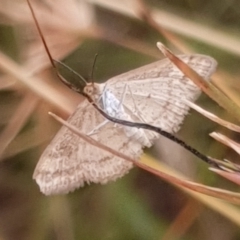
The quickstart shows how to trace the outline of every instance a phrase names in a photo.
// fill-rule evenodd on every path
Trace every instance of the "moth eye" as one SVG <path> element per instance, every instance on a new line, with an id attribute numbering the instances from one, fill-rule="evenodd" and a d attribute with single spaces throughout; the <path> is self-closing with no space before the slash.
<path id="1" fill-rule="evenodd" d="M 94 93 L 93 92 L 93 89 L 92 88 L 88 88 L 89 95 L 90 94 Z"/>
<path id="2" fill-rule="evenodd" d="M 92 88 L 87 86 L 87 87 L 84 88 L 84 92 L 89 95 L 93 93 L 93 89 Z"/>

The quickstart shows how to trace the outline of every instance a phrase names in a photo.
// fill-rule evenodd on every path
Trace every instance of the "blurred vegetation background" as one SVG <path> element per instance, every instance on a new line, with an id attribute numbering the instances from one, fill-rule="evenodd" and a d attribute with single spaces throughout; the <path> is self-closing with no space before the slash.
<path id="1" fill-rule="evenodd" d="M 0 152 L 1 156 L 0 169 L 0 240 L 19 239 L 52 239 L 61 240 L 84 239 L 134 239 L 139 240 L 154 239 L 220 239 L 239 239 L 240 212 L 236 209 L 236 222 L 225 216 L 220 212 L 209 208 L 201 201 L 190 196 L 153 175 L 136 168 L 120 180 L 104 185 L 92 184 L 65 196 L 47 197 L 40 193 L 38 186 L 32 178 L 33 171 L 42 152 L 60 127 L 58 123 L 47 115 L 48 111 L 52 111 L 66 119 L 82 99 L 79 95 L 68 89 L 55 76 L 38 35 L 26 1 L 22 0 L 1 1 L 0 0 L 0 62 L 1 68 L 0 91 Z M 154 0 L 142 2 L 138 1 L 103 0 L 75 1 L 58 0 L 54 2 L 31 0 L 37 17 L 54 59 L 61 60 L 88 79 L 90 75 L 95 54 L 99 53 L 94 71 L 94 81 L 103 82 L 111 77 L 164 57 L 155 46 L 157 41 L 162 41 L 175 53 L 186 51 L 205 54 L 213 57 L 219 62 L 218 75 L 211 80 L 239 104 L 239 65 L 240 43 L 239 39 L 240 13 L 240 3 L 236 1 L 196 0 L 174 1 Z M 161 138 L 153 148 L 145 150 L 149 155 L 198 182 L 237 191 L 236 186 L 208 170 L 208 166 L 174 143 Z M 220 159 L 227 158 L 237 163 L 239 159 L 237 154 L 213 140 L 207 135 L 213 131 L 221 131 L 236 140 L 240 137 L 220 127 L 191 110 L 178 136 L 203 153 Z M 236 122 L 236 120 L 206 96 L 202 95 L 198 102 L 203 107 L 225 119 Z M 1 65 L 8 62 L 2 57 L 4 53 L 22 66 L 24 77 L 29 78 L 28 82 L 19 81 L 11 75 L 21 76 L 17 70 L 12 74 Z M 149 7 L 153 15 L 158 20 L 158 24 L 175 35 L 167 38 L 146 21 L 146 12 Z M 60 69 L 65 78 L 74 81 L 72 74 L 65 70 Z M 184 49 L 175 46 L 176 39 Z"/>

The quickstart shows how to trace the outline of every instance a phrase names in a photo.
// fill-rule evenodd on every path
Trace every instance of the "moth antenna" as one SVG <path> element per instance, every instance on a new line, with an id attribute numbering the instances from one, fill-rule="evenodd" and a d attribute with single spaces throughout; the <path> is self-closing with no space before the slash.
<path id="1" fill-rule="evenodd" d="M 86 84 L 87 84 L 87 82 L 85 78 L 80 74 L 68 66 L 62 62 L 57 60 L 54 60 L 54 62 L 56 62 L 61 65 L 63 66 L 71 72 L 77 76 Z"/>
<path id="2" fill-rule="evenodd" d="M 96 63 L 98 55 L 99 54 L 95 54 L 95 55 L 92 67 L 91 76 L 90 74 L 91 77 L 90 78 L 93 86 L 94 84 L 94 70 Z"/>

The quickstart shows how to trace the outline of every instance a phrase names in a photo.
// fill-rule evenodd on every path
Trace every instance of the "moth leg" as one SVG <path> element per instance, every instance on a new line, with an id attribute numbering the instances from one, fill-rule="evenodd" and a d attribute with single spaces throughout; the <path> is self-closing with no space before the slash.
<path id="1" fill-rule="evenodd" d="M 120 101 L 119 102 L 118 107 L 119 109 L 122 104 L 123 106 L 124 99 L 126 95 L 127 89 L 128 84 L 125 84 L 123 93 L 122 93 Z M 118 126 L 117 125 L 117 123 L 114 123 L 114 127 Z"/>
<path id="2" fill-rule="evenodd" d="M 92 129 L 89 133 L 86 134 L 89 136 L 93 135 L 99 132 L 99 129 L 104 126 L 110 121 L 106 119 L 107 120 L 105 120 L 101 123 L 95 127 L 94 127 L 93 131 Z"/>

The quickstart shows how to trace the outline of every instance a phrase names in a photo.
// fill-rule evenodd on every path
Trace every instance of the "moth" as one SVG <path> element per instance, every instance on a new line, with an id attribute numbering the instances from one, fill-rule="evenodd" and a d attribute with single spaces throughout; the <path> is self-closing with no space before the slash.
<path id="1" fill-rule="evenodd" d="M 158 127 L 170 133 L 174 133 L 178 131 L 189 109 L 183 100 L 195 101 L 201 93 L 200 89 L 191 81 L 167 59 L 163 59 L 112 78 L 104 83 L 87 83 L 82 91 L 92 99 L 110 116 L 129 121 L 147 123 Z M 133 166 L 133 164 L 101 149 L 87 143 L 71 131 L 67 127 L 63 126 L 51 142 L 43 153 L 35 169 L 33 177 L 36 181 L 40 188 L 41 192 L 47 195 L 58 194 L 65 194 L 71 192 L 87 183 L 99 183 L 103 184 L 121 177 L 127 173 Z M 158 134 L 152 131 L 129 127 L 113 123 L 107 120 L 86 100 L 79 104 L 76 110 L 67 121 L 77 127 L 79 131 L 93 138 L 101 143 L 127 155 L 137 161 L 141 155 L 144 147 L 151 147 Z M 215 70 L 217 65 L 216 61 L 212 57 L 196 54 L 191 55 L 179 55 L 178 57 L 190 66 L 200 75 L 207 80 Z"/>

